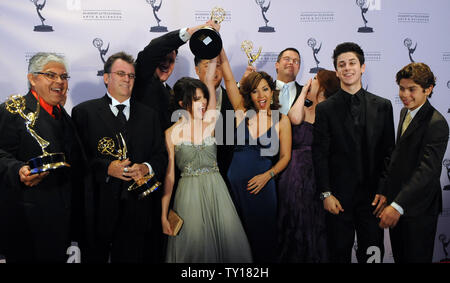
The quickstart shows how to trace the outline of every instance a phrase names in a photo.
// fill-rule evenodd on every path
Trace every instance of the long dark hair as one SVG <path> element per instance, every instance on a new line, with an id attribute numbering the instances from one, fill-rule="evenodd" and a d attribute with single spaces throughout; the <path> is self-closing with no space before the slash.
<path id="1" fill-rule="evenodd" d="M 207 99 L 207 104 L 209 101 L 209 92 L 207 86 L 203 82 L 198 79 L 196 79 L 189 77 L 181 77 L 175 84 L 173 88 L 172 103 L 173 110 L 184 109 L 190 112 L 192 111 L 192 101 L 197 101 L 196 94 L 196 90 L 199 89 L 203 92 L 204 97 Z M 179 104 L 180 100 L 182 103 L 182 108 Z"/>

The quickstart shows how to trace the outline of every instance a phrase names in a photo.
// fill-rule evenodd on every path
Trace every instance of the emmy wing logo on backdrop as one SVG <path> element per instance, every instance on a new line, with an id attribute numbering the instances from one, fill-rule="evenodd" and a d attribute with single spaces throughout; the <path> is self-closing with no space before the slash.
<path id="1" fill-rule="evenodd" d="M 444 159 L 443 164 L 443 165 L 447 170 L 447 176 L 450 182 L 450 159 Z M 450 184 L 449 184 L 445 186 L 444 186 L 443 190 L 450 190 Z"/>
<path id="2" fill-rule="evenodd" d="M 415 51 L 417 47 L 417 41 L 416 43 L 414 47 L 415 48 L 411 48 L 412 44 L 413 44 L 411 39 L 410 38 L 406 38 L 405 40 L 404 38 L 404 45 L 408 50 L 409 54 L 409 58 L 411 62 L 411 63 L 415 62 L 412 57 L 412 55 Z"/>
<path id="3" fill-rule="evenodd" d="M 447 240 L 447 236 L 444 234 L 440 234 L 438 238 L 439 240 L 442 245 L 445 256 L 445 258 L 440 260 L 441 263 L 450 263 L 450 259 L 448 253 L 447 248 L 450 242 L 450 240 Z"/>
<path id="4" fill-rule="evenodd" d="M 369 5 L 367 5 L 367 0 L 356 0 L 356 5 L 360 7 L 361 11 L 361 15 L 364 22 L 364 27 L 360 27 L 358 28 L 358 32 L 363 33 L 370 33 L 374 32 L 372 27 L 368 27 L 367 24 L 368 22 L 366 18 L 365 19 L 365 15 L 369 9 Z"/>
<path id="5" fill-rule="evenodd" d="M 256 4 L 260 5 L 262 16 L 265 22 L 265 26 L 259 27 L 258 33 L 259 32 L 275 32 L 275 31 L 274 27 L 269 26 L 266 24 L 270 21 L 266 18 L 265 14 L 268 10 L 270 6 L 270 0 L 268 5 L 264 7 L 265 0 L 255 0 Z"/>
<path id="6" fill-rule="evenodd" d="M 317 49 L 316 46 L 317 44 L 316 39 L 313 38 L 309 38 L 307 42 L 308 46 L 311 47 L 311 48 L 313 52 L 313 56 L 316 63 L 316 67 L 311 68 L 309 72 L 312 73 L 316 73 L 320 70 L 324 69 L 320 67 L 319 66 L 320 61 L 317 59 L 316 54 L 318 54 L 321 48 L 322 44 L 321 42 L 320 45 Z"/>
<path id="7" fill-rule="evenodd" d="M 44 22 L 46 20 L 42 15 L 40 11 L 45 7 L 46 1 L 46 0 L 41 4 L 37 3 L 40 1 L 38 0 L 29 0 L 35 5 L 37 13 L 41 21 L 41 25 L 34 26 L 34 31 L 37 32 L 50 32 L 54 31 L 52 26 L 48 25 L 45 25 Z"/>
<path id="8" fill-rule="evenodd" d="M 150 28 L 150 32 L 166 32 L 168 31 L 167 27 L 163 26 L 160 26 L 161 19 L 157 16 L 156 12 L 158 12 L 161 7 L 162 3 L 162 0 L 160 0 L 160 1 L 159 5 L 156 5 L 156 0 L 146 0 L 146 2 L 152 6 L 153 10 L 153 14 L 157 22 L 157 26 L 153 26 Z"/>
<path id="9" fill-rule="evenodd" d="M 450 79 L 447 83 L 447 88 L 449 88 L 450 90 Z M 450 107 L 448 110 L 448 113 L 450 113 Z M 449 177 L 449 179 L 450 179 L 450 178 Z"/>
<path id="10" fill-rule="evenodd" d="M 100 54 L 100 57 L 104 65 L 106 61 L 105 62 L 104 55 L 108 52 L 109 48 L 109 42 L 106 49 L 101 49 L 102 45 L 103 47 L 103 43 L 102 39 L 98 38 L 95 38 L 93 41 L 93 46 L 97 48 Z M 104 72 L 103 68 L 102 70 L 97 71 L 97 76 L 103 76 Z"/>

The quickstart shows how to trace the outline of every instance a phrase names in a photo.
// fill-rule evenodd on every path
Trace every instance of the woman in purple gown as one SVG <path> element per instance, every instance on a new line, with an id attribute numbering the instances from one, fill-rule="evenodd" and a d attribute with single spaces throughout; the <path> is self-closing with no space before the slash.
<path id="1" fill-rule="evenodd" d="M 315 106 L 338 91 L 340 84 L 335 72 L 321 69 L 314 78 L 310 79 L 293 105 L 288 114 L 292 124 L 292 153 L 290 163 L 280 175 L 278 186 L 278 229 L 279 261 L 283 263 L 314 262 L 327 262 L 327 245 L 325 221 L 325 213 L 322 203 L 319 198 L 319 194 L 316 190 L 312 158 L 313 128 L 315 117 Z M 312 106 L 308 108 L 304 106 L 305 97 L 313 102 Z"/>

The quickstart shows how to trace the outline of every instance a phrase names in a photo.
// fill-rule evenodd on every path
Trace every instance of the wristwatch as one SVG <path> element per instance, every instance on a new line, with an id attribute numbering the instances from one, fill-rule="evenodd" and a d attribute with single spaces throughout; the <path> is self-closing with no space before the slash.
<path id="1" fill-rule="evenodd" d="M 323 200 L 330 196 L 331 196 L 331 192 L 329 191 L 325 192 L 322 192 L 320 195 L 320 200 Z"/>
<path id="2" fill-rule="evenodd" d="M 275 175 L 273 171 L 270 171 L 269 173 L 272 179 L 273 178 L 274 178 Z"/>

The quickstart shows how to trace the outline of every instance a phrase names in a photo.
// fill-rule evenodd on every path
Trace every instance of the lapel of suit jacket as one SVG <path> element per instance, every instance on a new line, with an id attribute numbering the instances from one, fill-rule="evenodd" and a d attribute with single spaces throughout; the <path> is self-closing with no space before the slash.
<path id="1" fill-rule="evenodd" d="M 302 90 L 303 86 L 299 85 L 296 81 L 295 83 L 296 89 L 296 95 L 293 103 L 295 103 L 295 102 L 300 94 Z"/>
<path id="2" fill-rule="evenodd" d="M 424 119 L 426 119 L 428 112 L 432 109 L 430 104 L 428 100 L 426 100 L 426 101 L 420 109 L 416 114 L 405 131 L 403 135 L 400 136 L 399 142 L 403 141 L 405 139 L 414 132 L 416 128 L 417 128 L 422 124 Z M 400 126 L 400 130 L 401 132 L 401 128 Z"/>
<path id="3" fill-rule="evenodd" d="M 104 123 L 112 133 L 116 133 L 116 129 L 115 125 L 117 124 L 117 120 L 113 113 L 112 112 L 110 106 L 109 107 L 110 103 L 107 94 L 106 94 L 102 97 L 98 106 L 98 112 L 100 119 L 104 121 Z M 110 137 L 113 138 L 114 140 L 114 137 Z"/>
<path id="4" fill-rule="evenodd" d="M 365 110 L 366 118 L 365 116 L 366 126 L 366 134 L 367 148 L 370 149 L 374 148 L 374 144 L 373 143 L 376 139 L 374 138 L 376 134 L 376 131 L 380 130 L 376 126 L 380 121 L 380 117 L 377 117 L 378 113 L 378 104 L 376 101 L 376 97 L 366 91 L 365 92 Z"/>
<path id="5" fill-rule="evenodd" d="M 397 144 L 399 140 L 401 136 L 401 134 L 402 126 L 406 116 L 408 110 L 405 106 L 401 111 L 400 114 L 399 123 L 397 129 Z"/>
<path id="6" fill-rule="evenodd" d="M 32 112 L 36 111 L 37 107 L 37 100 L 31 92 L 30 90 L 25 97 L 25 105 L 27 110 Z M 40 111 L 42 110 L 45 111 L 41 106 Z"/>

